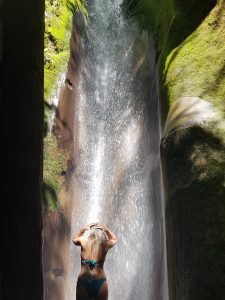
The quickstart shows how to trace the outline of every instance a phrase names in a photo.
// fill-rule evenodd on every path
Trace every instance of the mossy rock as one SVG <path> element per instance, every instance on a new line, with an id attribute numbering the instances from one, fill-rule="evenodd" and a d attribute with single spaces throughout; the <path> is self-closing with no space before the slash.
<path id="1" fill-rule="evenodd" d="M 56 109 L 52 103 L 52 97 L 56 96 L 59 82 L 61 75 L 66 73 L 70 54 L 70 40 L 72 28 L 72 18 L 78 9 L 83 15 L 87 22 L 88 14 L 86 0 L 77 0 L 73 1 L 67 0 L 46 0 L 45 15 L 45 43 L 44 56 L 45 60 L 44 73 L 44 93 L 45 103 L 44 154 L 44 174 L 43 199 L 45 207 L 51 210 L 57 210 L 59 206 L 58 203 L 58 195 L 61 187 L 64 182 L 67 168 L 68 154 L 59 143 L 59 140 L 55 134 L 48 129 L 51 127 L 55 128 L 49 124 L 52 116 L 56 115 L 55 112 Z"/>
<path id="2" fill-rule="evenodd" d="M 203 0 L 186 1 L 182 0 L 171 1 L 163 0 L 125 0 L 125 8 L 128 16 L 135 16 L 142 29 L 149 30 L 154 36 L 157 52 L 162 123 L 166 120 L 168 112 L 169 116 L 181 97 L 192 99 L 194 97 L 203 99 L 211 105 L 216 117 L 198 124 L 190 125 L 185 128 L 172 126 L 173 132 L 165 130 L 166 134 L 162 141 L 161 148 L 161 153 L 166 200 L 166 233 L 170 299 L 175 300 L 187 299 L 194 300 L 220 300 L 225 299 L 225 230 L 225 128 L 224 124 L 225 110 L 225 1 Z M 179 124 L 175 117 L 173 126 Z"/>
<path id="3" fill-rule="evenodd" d="M 195 127 L 184 129 L 174 133 L 162 141 L 161 151 L 164 168 L 164 176 L 167 180 L 166 185 L 166 218 L 167 238 L 168 264 L 170 299 L 177 300 L 183 299 L 200 300 L 208 300 L 212 299 L 219 300 L 225 299 L 225 234 L 224 230 L 225 226 L 225 146 L 223 140 L 215 136 L 206 129 L 196 125 Z"/>
<path id="4" fill-rule="evenodd" d="M 63 72 L 66 72 L 67 63 L 69 58 L 69 41 L 71 33 L 72 25 L 72 15 L 68 9 L 66 3 L 68 2 L 65 0 L 46 0 L 45 23 L 45 47 L 44 52 L 45 56 L 44 81 L 44 92 L 45 100 L 48 101 L 50 97 L 52 92 L 57 89 L 56 85 L 58 76 Z"/>
<path id="5" fill-rule="evenodd" d="M 57 209 L 58 205 L 57 204 L 57 193 L 60 187 L 64 180 L 64 176 L 62 175 L 66 172 L 67 166 L 67 162 L 68 158 L 66 152 L 58 145 L 57 140 L 54 134 L 48 134 L 44 140 L 44 171 L 43 175 L 44 187 L 44 204 L 53 210 Z"/>
<path id="6" fill-rule="evenodd" d="M 165 83 L 170 104 L 173 104 L 176 99 L 181 96 L 197 96 L 205 99 L 212 103 L 219 110 L 223 112 L 225 118 L 225 42 L 225 2 L 221 0 L 196 30 L 189 36 L 176 48 L 172 50 L 167 59 L 164 71 Z"/>
<path id="7" fill-rule="evenodd" d="M 57 80 L 61 73 L 66 73 L 67 65 L 69 59 L 70 53 L 70 41 L 72 26 L 72 18 L 78 9 L 87 21 L 88 15 L 86 0 L 75 0 L 74 3 L 69 0 L 46 0 L 45 19 L 45 47 L 44 51 L 45 57 L 45 66 L 44 70 L 45 74 L 44 87 L 44 92 L 45 100 L 48 101 L 57 88 Z"/>

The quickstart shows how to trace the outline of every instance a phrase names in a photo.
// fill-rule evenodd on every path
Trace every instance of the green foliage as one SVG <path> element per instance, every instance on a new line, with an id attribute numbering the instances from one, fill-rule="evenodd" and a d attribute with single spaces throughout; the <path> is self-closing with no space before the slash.
<path id="1" fill-rule="evenodd" d="M 48 101 L 52 91 L 55 90 L 57 81 L 57 76 L 66 68 L 66 64 L 68 60 L 69 56 L 69 40 L 71 32 L 72 24 L 72 15 L 68 10 L 66 6 L 66 0 L 46 0 L 45 23 L 45 47 L 44 52 L 45 56 L 44 79 L 44 92 L 45 100 Z"/>
<path id="2" fill-rule="evenodd" d="M 60 74 L 66 71 L 65 70 L 68 60 L 69 56 L 68 50 L 64 48 L 64 50 L 58 53 L 50 54 L 51 55 L 51 59 L 50 61 L 46 61 L 45 70 L 45 76 L 44 80 L 45 84 L 44 88 L 45 100 L 49 102 L 49 98 L 51 94 L 52 91 L 56 91 L 58 81 L 57 81 L 59 74 Z"/>
<path id="3" fill-rule="evenodd" d="M 166 61 L 164 72 L 166 87 L 171 105 L 179 96 L 198 96 L 211 102 L 225 115 L 224 94 L 225 96 L 225 46 L 224 42 L 225 38 L 225 4 L 220 3 L 215 8 L 196 30 L 176 48 L 170 53 Z"/>
<path id="4" fill-rule="evenodd" d="M 66 168 L 66 164 L 67 158 L 65 152 L 61 149 L 57 143 L 57 140 L 54 134 L 48 134 L 44 140 L 44 170 L 43 174 L 44 188 L 44 202 L 49 208 L 53 209 L 57 209 L 57 192 L 63 180 L 62 174 Z"/>
<path id="5" fill-rule="evenodd" d="M 181 96 L 197 96 L 211 102 L 220 113 L 217 120 L 204 124 L 204 128 L 194 127 L 178 132 L 169 137 L 163 147 L 162 155 L 165 166 L 165 176 L 167 181 L 167 228 L 170 298 L 175 300 L 184 299 L 223 299 L 225 295 L 224 280 L 225 258 L 224 254 L 225 236 L 223 229 L 225 225 L 225 172 L 225 128 L 224 124 L 225 110 L 224 100 L 225 90 L 225 1 L 219 1 L 206 17 L 207 9 L 203 14 L 202 10 L 192 8 L 192 16 L 190 9 L 180 10 L 179 18 L 181 25 L 175 19 L 173 29 L 177 27 L 177 31 L 171 31 L 169 35 L 170 43 L 174 48 L 165 55 L 166 63 L 162 65 L 161 73 L 166 99 L 170 106 Z M 207 1 L 208 9 L 212 7 L 213 2 Z M 198 12 L 202 22 L 196 21 Z M 183 39 L 177 38 L 180 33 Z M 194 18 L 194 25 L 190 23 Z M 185 18 L 181 18 L 182 12 Z M 180 32 L 184 29 L 184 33 Z"/>
<path id="6" fill-rule="evenodd" d="M 202 0 L 188 1 L 160 0 L 124 0 L 123 5 L 125 13 L 129 17 L 135 16 L 140 25 L 140 28 L 144 30 L 149 30 L 153 36 L 157 47 L 157 51 L 161 53 L 161 58 L 160 56 L 163 65 L 167 56 L 171 50 L 177 46 L 190 34 L 194 31 L 212 8 L 216 2 L 215 0 L 210 0 L 206 1 Z"/>
<path id="7" fill-rule="evenodd" d="M 53 211 L 56 211 L 58 208 L 57 199 L 57 195 L 54 189 L 49 185 L 44 182 L 43 185 L 43 200 L 45 208 L 47 208 Z"/>
<path id="8" fill-rule="evenodd" d="M 76 1 L 67 0 L 67 5 L 68 11 L 69 9 L 72 13 L 74 15 L 76 11 L 80 11 L 83 15 L 86 21 L 87 21 L 88 17 L 88 13 L 87 4 L 85 0 L 74 0 Z"/>
<path id="9" fill-rule="evenodd" d="M 168 111 L 168 102 L 170 106 L 178 97 L 185 96 L 197 96 L 213 103 L 225 115 L 224 97 L 225 93 L 225 46 L 224 42 L 225 38 L 225 5 L 224 1 L 207 0 L 183 1 L 184 0 L 172 1 L 162 0 L 158 1 L 152 0 L 124 0 L 124 7 L 125 11 L 128 16 L 135 16 L 139 23 L 141 28 L 149 30 L 153 35 L 156 44 L 157 58 L 159 57 L 159 72 L 162 100 L 162 115 L 164 116 Z"/>
<path id="10" fill-rule="evenodd" d="M 223 229 L 225 225 L 225 128 L 224 124 L 225 106 L 225 0 L 195 0 L 191 1 L 179 0 L 124 0 L 124 8 L 128 17 L 135 17 L 143 30 L 149 30 L 153 35 L 156 46 L 159 71 L 162 114 L 164 119 L 171 105 L 180 97 L 199 97 L 212 103 L 218 112 L 218 120 L 205 123 L 202 127 L 198 126 L 180 130 L 172 134 L 162 141 L 161 155 L 164 168 L 165 190 L 167 202 L 166 207 L 166 219 L 168 264 L 170 299 L 176 300 L 185 299 L 197 300 L 202 299 L 225 299 L 225 254 L 225 234 Z"/>
<path id="11" fill-rule="evenodd" d="M 44 151 L 44 181 L 43 192 L 44 204 L 49 208 L 53 210 L 57 209 L 57 193 L 63 180 L 62 176 L 60 175 L 65 168 L 67 159 L 66 154 L 58 145 L 56 136 L 52 133 L 48 131 L 49 122 L 49 118 L 53 113 L 54 109 L 50 101 L 50 97 L 56 92 L 59 75 L 66 72 L 67 65 L 70 53 L 70 45 L 69 41 L 71 36 L 72 24 L 72 17 L 78 9 L 81 12 L 87 22 L 88 14 L 86 0 L 75 0 L 74 4 L 71 0 L 46 0 L 45 21 L 45 45 L 44 54 L 45 58 L 44 75 L 44 86 L 45 108 L 45 128 Z"/>
<path id="12" fill-rule="evenodd" d="M 46 0 L 45 23 L 45 48 L 44 52 L 45 56 L 44 81 L 44 92 L 45 100 L 48 101 L 51 94 L 57 87 L 57 80 L 60 73 L 65 72 L 70 53 L 70 49 L 69 48 L 70 44 L 69 42 L 71 34 L 72 24 L 72 17 L 78 9 L 79 9 L 87 21 L 88 15 L 87 6 L 85 0 L 76 0 L 74 4 L 69 0 Z"/>

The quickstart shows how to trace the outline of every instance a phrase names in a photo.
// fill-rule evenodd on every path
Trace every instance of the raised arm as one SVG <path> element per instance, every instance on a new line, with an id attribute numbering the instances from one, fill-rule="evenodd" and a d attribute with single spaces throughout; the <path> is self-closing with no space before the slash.
<path id="1" fill-rule="evenodd" d="M 106 233 L 109 239 L 108 241 L 107 239 L 107 244 L 108 248 L 112 248 L 116 243 L 117 242 L 117 238 L 114 233 L 107 228 L 103 228 L 103 229 Z"/>
<path id="2" fill-rule="evenodd" d="M 85 227 L 79 231 L 79 232 L 73 239 L 73 243 L 78 246 L 81 246 L 81 242 L 83 237 L 82 236 L 86 230 L 89 230 L 89 227 L 85 226 L 87 227 Z"/>
<path id="3" fill-rule="evenodd" d="M 81 229 L 77 235 L 73 238 L 73 243 L 78 246 L 81 246 L 81 242 L 83 238 L 82 235 L 83 237 L 84 232 L 90 230 L 91 227 L 96 225 L 99 223 L 92 223 L 88 225 Z"/>

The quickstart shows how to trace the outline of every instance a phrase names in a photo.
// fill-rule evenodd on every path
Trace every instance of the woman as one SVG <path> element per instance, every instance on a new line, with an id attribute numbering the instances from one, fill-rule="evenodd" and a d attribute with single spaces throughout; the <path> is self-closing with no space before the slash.
<path id="1" fill-rule="evenodd" d="M 116 237 L 109 229 L 102 226 L 98 223 L 92 223 L 81 230 L 77 236 L 73 240 L 74 244 L 81 247 L 81 270 L 78 279 L 77 283 L 76 298 L 78 300 L 108 300 L 108 288 L 106 279 L 105 274 L 103 268 L 106 255 L 108 250 L 115 245 L 117 240 Z"/>

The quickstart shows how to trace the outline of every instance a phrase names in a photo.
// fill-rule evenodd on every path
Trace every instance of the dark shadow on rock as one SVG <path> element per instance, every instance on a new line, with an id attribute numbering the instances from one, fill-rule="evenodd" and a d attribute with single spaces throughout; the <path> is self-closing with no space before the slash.
<path id="1" fill-rule="evenodd" d="M 169 29 L 168 38 L 164 36 L 167 40 L 169 47 L 168 51 L 170 51 L 184 41 L 201 23 L 216 4 L 216 0 L 209 0 L 205 1 L 201 0 L 188 1 L 180 0 L 176 0 L 173 4 L 174 14 L 174 18 Z M 129 17 L 133 17 L 139 15 L 145 16 L 147 20 L 149 17 L 144 9 L 143 0 L 125 0 L 123 3 L 124 13 Z M 154 28 L 150 28 L 150 31 L 155 32 L 154 36 L 156 43 L 161 34 L 160 30 L 162 30 L 163 26 L 160 22 L 164 20 L 168 12 L 164 9 L 162 13 L 162 17 L 159 13 L 159 15 L 163 20 L 157 20 L 158 24 L 152 24 Z M 154 4 L 150 1 L 149 5 L 153 10 L 155 9 Z M 165 6 L 166 5 L 163 2 L 158 5 Z M 160 43 L 162 45 L 164 44 L 161 40 Z M 141 28 L 144 24 L 140 24 Z M 149 20 L 150 23 L 152 20 Z M 161 49 L 158 49 L 159 52 Z"/>
<path id="2" fill-rule="evenodd" d="M 41 196 L 42 174 L 42 143 L 44 114 L 43 109 L 43 68 L 44 62 L 43 58 L 44 24 L 44 0 L 20 0 L 22 1 L 10 0 L 4 2 L 3 13 L 3 43 L 2 78 L 1 82 L 2 86 L 1 112 L 2 146 L 3 184 L 3 206 L 1 212 L 2 243 L 1 280 L 1 299 L 8 300 L 43 300 L 43 284 L 41 259 L 42 241 L 42 209 Z"/>
<path id="3" fill-rule="evenodd" d="M 188 37 L 201 23 L 215 6 L 217 2 L 216 0 L 209 0 L 205 1 L 201 0 L 188 1 L 180 0 L 175 0 L 174 6 L 176 14 L 171 30 L 170 34 L 171 38 L 171 49 L 175 48 L 178 45 Z"/>
<path id="4" fill-rule="evenodd" d="M 51 209 L 57 209 L 57 195 L 55 190 L 49 184 L 45 183 L 43 183 L 43 202 L 46 208 L 47 207 L 51 207 Z"/>
<path id="5" fill-rule="evenodd" d="M 225 149 L 223 144 L 220 139 L 208 131 L 196 126 L 191 128 L 186 129 L 181 132 L 175 133 L 162 142 L 161 149 L 162 159 L 164 167 L 164 173 L 167 182 L 166 191 L 167 195 L 166 216 L 168 260 L 170 295 L 171 299 L 211 300 L 209 299 L 221 300 L 225 298 L 225 275 L 224 271 L 225 267 L 225 236 L 223 228 L 225 228 L 225 190 L 224 186 L 225 154 Z"/>
<path id="6" fill-rule="evenodd" d="M 62 300 L 65 294 L 64 288 L 65 289 L 66 276 L 68 275 L 68 268 L 70 265 L 68 259 L 68 255 L 70 244 L 69 240 L 70 238 L 70 227 L 67 216 L 63 212 L 59 211 L 46 211 L 44 221 L 43 248 L 43 260 L 44 282 L 45 283 L 44 290 L 45 299 L 55 299 Z"/>

